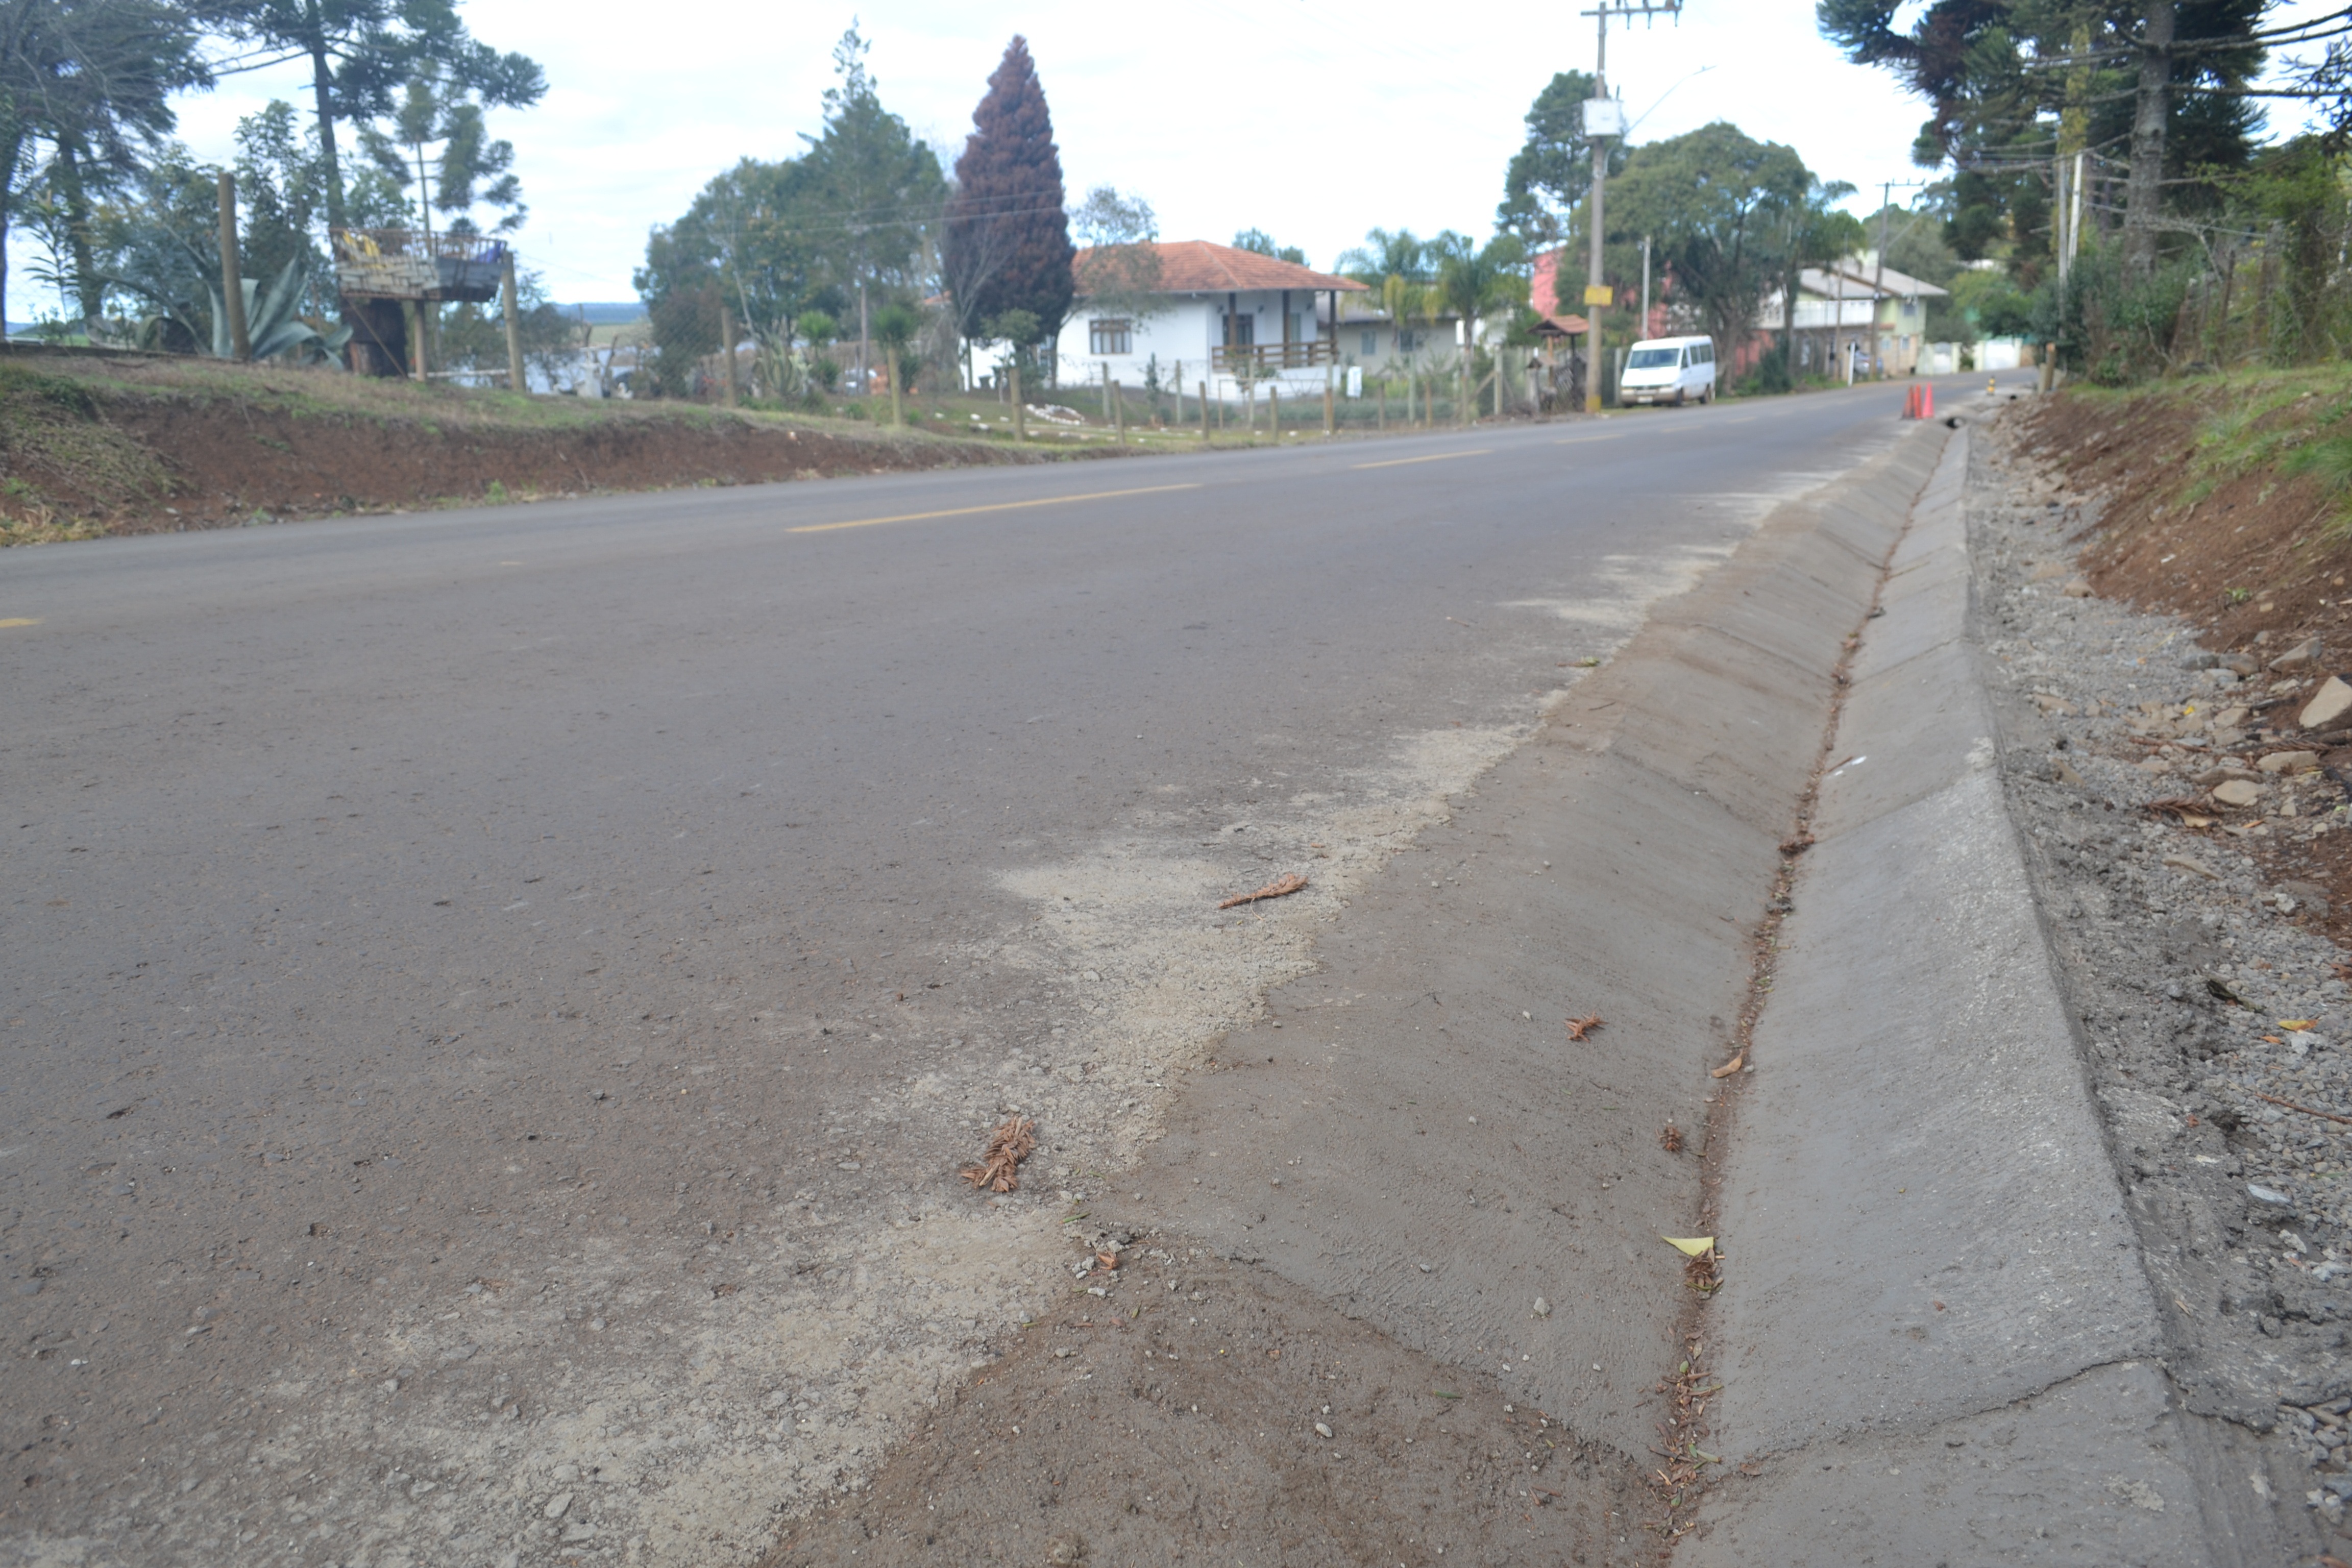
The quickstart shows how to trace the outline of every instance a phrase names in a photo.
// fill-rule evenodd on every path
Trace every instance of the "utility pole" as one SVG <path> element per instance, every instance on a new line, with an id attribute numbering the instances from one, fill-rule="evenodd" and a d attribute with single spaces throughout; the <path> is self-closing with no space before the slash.
<path id="1" fill-rule="evenodd" d="M 1626 131 L 1622 105 L 1609 97 L 1606 86 L 1606 43 L 1608 22 L 1612 14 L 1626 22 L 1638 16 L 1648 21 L 1662 14 L 1678 20 L 1683 0 L 1595 0 L 1594 9 L 1580 13 L 1597 18 L 1597 40 L 1593 98 L 1583 106 L 1583 130 L 1591 145 L 1592 164 L 1589 199 L 1590 257 L 1585 300 L 1588 321 L 1587 413 L 1600 412 L 1603 345 L 1598 311 L 1613 304 L 1611 288 L 1603 282 L 1604 200 L 1608 139 L 1624 137 Z"/>
<path id="2" fill-rule="evenodd" d="M 500 292 L 504 333 L 509 362 L 509 389 L 520 395 L 528 395 L 530 390 L 526 377 L 518 323 L 518 293 L 514 257 L 510 248 L 502 251 Z"/>
<path id="3" fill-rule="evenodd" d="M 217 243 L 223 286 L 222 297 L 231 355 L 237 361 L 249 361 L 252 355 L 241 280 L 235 176 L 226 169 L 217 175 Z"/>
<path id="4" fill-rule="evenodd" d="M 1885 355 L 1878 351 L 1881 334 L 1878 329 L 1877 315 L 1884 299 L 1884 279 L 1892 190 L 1899 184 L 1905 188 L 1921 185 L 1926 182 L 1883 182 L 1882 205 L 1879 216 L 1879 243 L 1877 247 L 1872 305 L 1873 321 L 1871 342 L 1875 379 L 1885 379 Z"/>
<path id="5" fill-rule="evenodd" d="M 2057 262 L 2062 288 L 2068 277 L 2078 247 L 2083 182 L 2090 125 L 2090 106 L 2095 82 L 2092 56 L 2093 36 L 2087 4 L 2078 0 L 2076 20 L 2071 35 L 2063 107 L 2060 114 L 2055 164 L 2058 201 L 2056 242 Z"/>
<path id="6" fill-rule="evenodd" d="M 1645 235 L 1642 242 L 1643 267 L 1640 318 L 1636 331 L 1637 337 L 1647 336 L 1650 313 L 1652 237 Z"/>

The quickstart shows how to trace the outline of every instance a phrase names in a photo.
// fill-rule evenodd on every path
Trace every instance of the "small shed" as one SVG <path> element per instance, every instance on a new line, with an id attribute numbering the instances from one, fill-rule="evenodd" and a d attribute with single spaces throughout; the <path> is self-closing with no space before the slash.
<path id="1" fill-rule="evenodd" d="M 387 228 L 345 229 L 331 231 L 337 282 L 345 322 L 353 329 L 350 351 L 353 371 L 385 376 L 423 375 L 422 351 L 429 347 L 417 308 L 422 302 L 487 301 L 499 298 L 510 257 L 505 241 L 472 233 Z"/>

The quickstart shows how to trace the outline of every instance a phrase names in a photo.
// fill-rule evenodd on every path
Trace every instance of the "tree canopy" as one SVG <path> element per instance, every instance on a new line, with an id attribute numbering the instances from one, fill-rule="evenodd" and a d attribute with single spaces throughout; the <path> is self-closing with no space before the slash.
<path id="1" fill-rule="evenodd" d="M 1582 131 L 1583 104 L 1595 95 L 1595 79 L 1588 73 L 1573 70 L 1555 74 L 1526 114 L 1527 139 L 1506 169 L 1504 198 L 1496 209 L 1496 225 L 1515 234 L 1531 247 L 1553 246 L 1564 240 L 1569 212 L 1583 200 L 1591 184 L 1591 144 Z M 1627 154 L 1622 137 L 1608 142 L 1608 174 L 1612 179 L 1624 167 Z"/>
<path id="2" fill-rule="evenodd" d="M 2157 162 L 2133 199 L 2179 215 L 2211 214 L 2224 205 L 2229 178 L 2250 166 L 2264 120 L 2248 88 L 2265 59 L 2258 31 L 2271 0 L 2167 0 L 2173 24 L 2156 119 L 2136 128 L 2135 112 L 2150 86 L 2140 79 L 2145 0 L 1931 0 L 1898 30 L 1905 0 L 1817 0 L 1819 29 L 1856 64 L 1882 66 L 1930 108 L 1913 154 L 1926 167 L 1950 162 L 1956 175 L 1946 237 L 1964 260 L 2000 255 L 2027 284 L 2038 279 L 2053 256 L 2052 173 L 2059 160 L 2084 151 L 2093 178 L 2119 178 L 2139 146 L 2153 148 Z"/>
<path id="3" fill-rule="evenodd" d="M 206 0 L 222 28 L 246 47 L 228 68 L 248 69 L 299 59 L 310 63 L 328 223 L 338 227 L 346 225 L 345 187 L 336 129 L 338 121 L 366 126 L 395 116 L 411 81 L 421 72 L 438 76 L 454 94 L 489 107 L 526 108 L 541 99 L 547 87 L 541 67 L 522 54 L 500 52 L 473 38 L 457 16 L 456 0 Z"/>
<path id="4" fill-rule="evenodd" d="M 1233 240 L 1233 247 L 1266 256 L 1302 266 L 1306 265 L 1306 252 L 1300 247 L 1281 246 L 1265 230 L 1254 226 L 1235 234 Z"/>
<path id="5" fill-rule="evenodd" d="M 1793 216 L 1803 211 L 1819 185 L 1793 148 L 1754 140 L 1727 122 L 1718 121 L 1681 136 L 1637 147 L 1610 191 L 1606 213 L 1613 237 L 1652 239 L 1656 258 L 1671 269 L 1678 294 L 1698 307 L 1719 344 L 1744 342 L 1757 325 L 1757 312 L 1765 295 L 1789 270 Z"/>
<path id="6" fill-rule="evenodd" d="M 854 25 L 838 41 L 834 55 L 836 81 L 824 95 L 824 115 L 822 135 L 802 138 L 808 145 L 802 177 L 820 210 L 821 251 L 844 289 L 862 300 L 875 289 L 900 289 L 911 285 L 923 253 L 924 238 L 947 194 L 945 181 L 932 150 L 915 138 L 903 120 L 885 108 L 864 61 L 869 47 Z"/>
<path id="7" fill-rule="evenodd" d="M 0 7 L 0 307 L 5 307 L 6 235 L 31 194 L 40 193 L 58 264 L 52 270 L 59 293 L 79 298 L 85 317 L 97 314 L 100 290 L 90 255 L 90 226 L 95 197 L 136 175 L 142 151 L 157 145 L 173 128 L 173 92 L 210 83 L 196 13 L 163 0 L 7 0 Z"/>

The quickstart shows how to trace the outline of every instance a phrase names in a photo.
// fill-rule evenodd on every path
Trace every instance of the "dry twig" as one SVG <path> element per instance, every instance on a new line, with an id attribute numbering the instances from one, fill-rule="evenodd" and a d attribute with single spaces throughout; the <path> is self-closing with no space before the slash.
<path id="1" fill-rule="evenodd" d="M 1281 897 L 1303 889 L 1308 885 L 1307 878 L 1297 873 L 1287 873 L 1251 893 L 1237 896 L 1222 901 L 1216 908 L 1223 910 L 1259 900 Z"/>
<path id="2" fill-rule="evenodd" d="M 2261 1091 L 2254 1091 L 2258 1099 L 2289 1109 L 2342 1124 L 2352 1125 L 2352 1117 L 2324 1110 Z"/>
<path id="3" fill-rule="evenodd" d="M 961 1176 L 981 1190 L 1007 1194 L 1017 1189 L 1017 1167 L 1034 1150 L 1034 1121 L 1015 1114 L 1010 1117 L 994 1131 L 984 1152 L 982 1163 L 961 1172 Z"/>
<path id="4" fill-rule="evenodd" d="M 1592 1030 L 1604 1026 L 1604 1021 L 1597 1013 L 1580 1017 L 1573 1017 L 1565 1021 L 1570 1041 L 1583 1041 Z"/>

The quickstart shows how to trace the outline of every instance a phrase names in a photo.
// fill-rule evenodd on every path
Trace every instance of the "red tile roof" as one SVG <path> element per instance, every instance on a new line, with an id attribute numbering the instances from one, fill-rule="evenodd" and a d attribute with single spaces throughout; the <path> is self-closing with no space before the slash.
<path id="1" fill-rule="evenodd" d="M 1368 291 L 1365 285 L 1353 279 L 1318 272 L 1278 258 L 1208 241 L 1156 242 L 1161 270 L 1159 291 L 1170 293 L 1211 293 L 1268 289 Z M 1092 249 L 1079 249 L 1072 266 L 1084 293 L 1084 280 Z"/>

